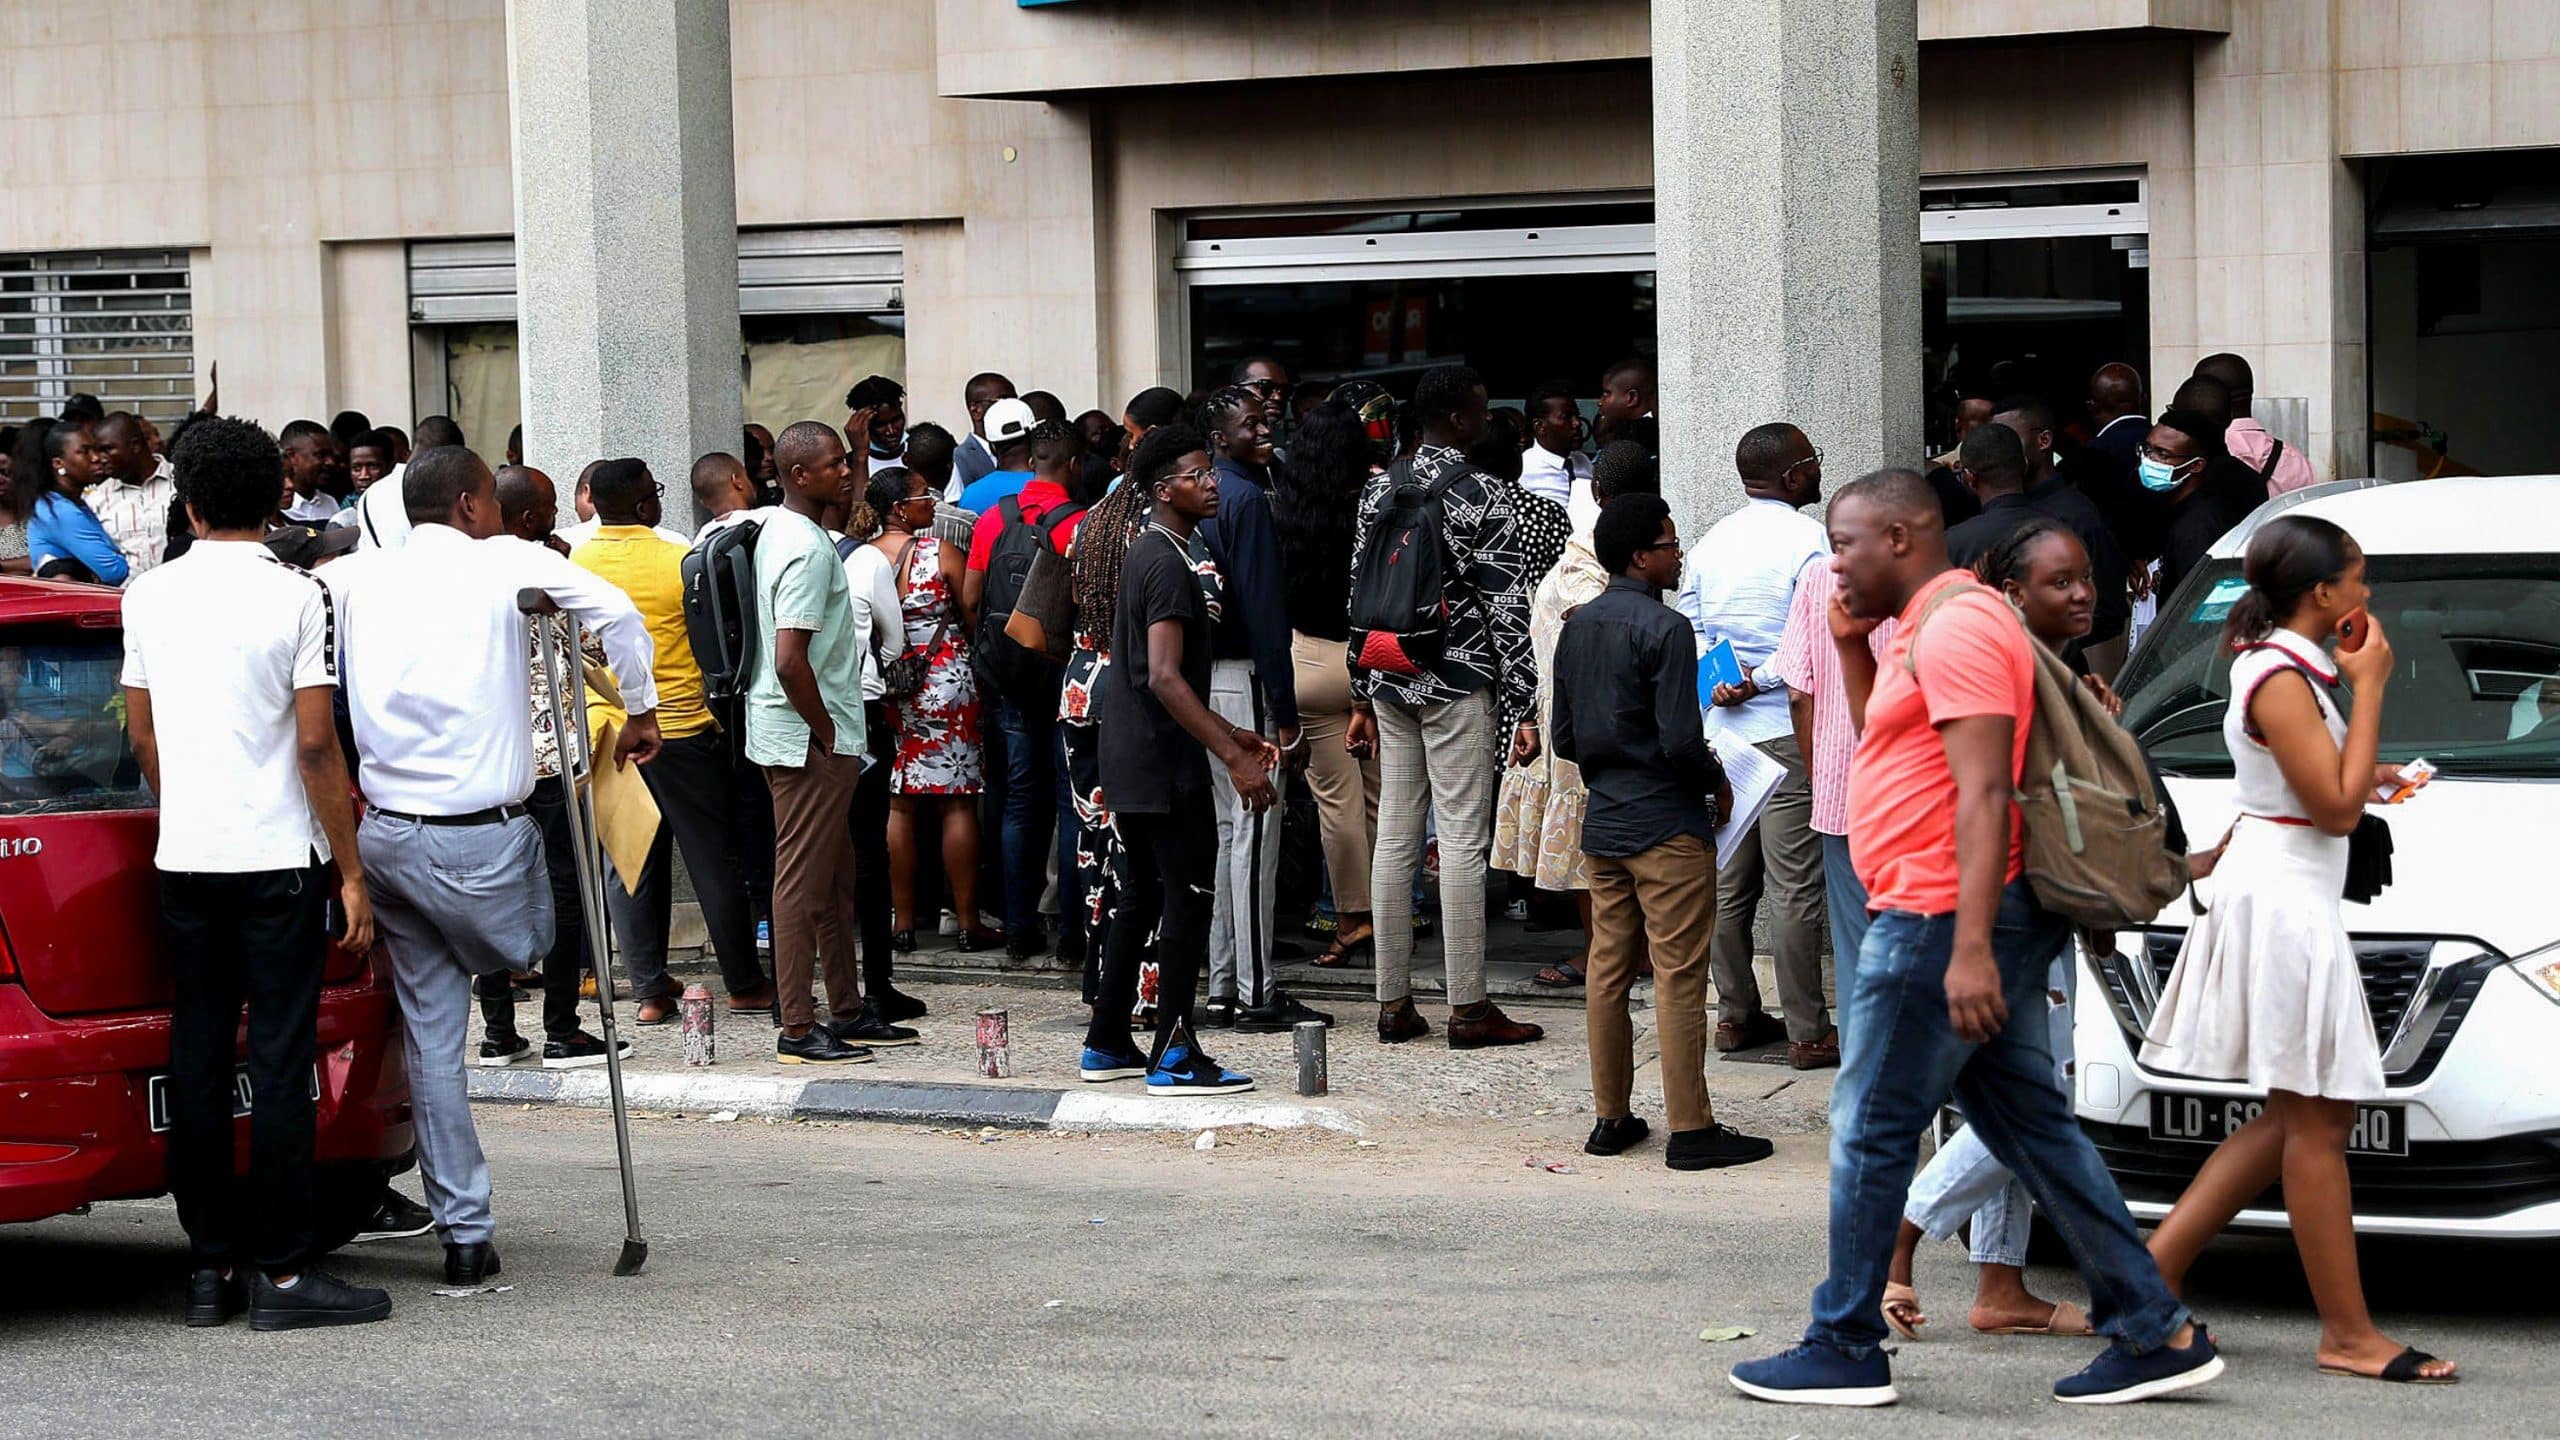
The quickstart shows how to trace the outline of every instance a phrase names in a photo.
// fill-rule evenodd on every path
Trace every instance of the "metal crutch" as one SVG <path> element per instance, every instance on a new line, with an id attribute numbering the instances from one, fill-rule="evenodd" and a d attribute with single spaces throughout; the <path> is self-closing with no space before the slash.
<path id="1" fill-rule="evenodd" d="M 519 592 L 518 609 L 531 618 L 544 688 L 558 741 L 563 785 L 571 806 L 571 835 L 590 959 L 597 981 L 610 1096 L 626 1221 L 626 1236 L 611 1273 L 617 1276 L 636 1275 L 646 1263 L 649 1246 L 642 1233 L 615 1014 L 613 967 L 605 920 L 604 867 L 594 809 L 592 748 L 587 740 L 585 685 L 577 619 L 565 615 L 545 591 L 529 588 Z"/>

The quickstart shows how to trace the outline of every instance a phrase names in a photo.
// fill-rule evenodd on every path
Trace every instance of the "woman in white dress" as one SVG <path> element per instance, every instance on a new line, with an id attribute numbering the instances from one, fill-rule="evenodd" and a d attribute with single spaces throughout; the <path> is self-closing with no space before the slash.
<path id="1" fill-rule="evenodd" d="M 2191 926 L 2140 1056 L 2150 1069 L 2245 1083 L 2268 1096 L 2264 1112 L 2223 1141 L 2155 1232 L 2150 1248 L 2169 1287 L 2178 1293 L 2201 1250 L 2245 1206 L 2280 1180 L 2295 1242 L 2323 1323 L 2316 1361 L 2324 1372 L 2404 1383 L 2451 1383 L 2457 1367 L 2389 1340 L 2373 1323 L 2361 1288 L 2345 1152 L 2359 1102 L 2384 1096 L 2381 1060 L 2354 951 L 2339 910 L 2351 835 L 2369 802 L 2403 783 L 2397 767 L 2378 764 L 2379 720 L 2394 657 L 2388 639 L 2366 614 L 2365 556 L 2343 529 L 2318 518 L 2291 514 L 2273 521 L 2252 538 L 2243 563 L 2249 590 L 2232 605 L 2225 633 L 2235 653 L 2223 738 L 2233 758 L 2237 818 L 2212 883 L 2210 909 Z M 2353 693 L 2344 719 L 2330 691 L 2342 677 Z"/>

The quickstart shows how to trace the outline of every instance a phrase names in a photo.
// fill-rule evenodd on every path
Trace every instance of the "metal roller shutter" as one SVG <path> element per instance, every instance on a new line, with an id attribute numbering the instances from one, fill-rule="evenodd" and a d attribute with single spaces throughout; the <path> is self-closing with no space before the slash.
<path id="1" fill-rule="evenodd" d="M 740 232 L 739 239 L 741 315 L 855 314 L 896 312 L 903 309 L 903 258 L 900 232 L 893 226 Z M 516 321 L 515 251 L 511 240 L 413 242 L 409 248 L 411 322 L 432 325 Z"/>
<path id="2" fill-rule="evenodd" d="M 16 421 L 59 412 L 72 393 L 92 393 L 110 410 L 130 410 L 167 423 L 183 417 L 194 405 L 192 308 L 187 252 L 180 250 L 0 255 L 0 420 Z"/>

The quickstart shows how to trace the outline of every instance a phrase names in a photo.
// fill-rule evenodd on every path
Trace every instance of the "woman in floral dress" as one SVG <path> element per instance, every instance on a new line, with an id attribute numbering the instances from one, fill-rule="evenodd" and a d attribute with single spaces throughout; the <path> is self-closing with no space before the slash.
<path id="1" fill-rule="evenodd" d="M 961 597 L 962 555 L 928 533 L 936 503 L 923 476 L 893 467 L 872 477 L 867 498 L 884 523 L 880 534 L 869 542 L 889 560 L 902 604 L 907 657 L 921 655 L 926 662 L 922 681 L 911 693 L 890 696 L 897 738 L 892 764 L 889 836 L 895 949 L 915 949 L 915 874 L 920 816 L 937 812 L 945 872 L 962 926 L 957 948 L 972 952 L 1000 945 L 1003 933 L 978 924 L 979 832 L 975 801 L 983 786 L 982 719 L 967 642 L 973 624 Z"/>

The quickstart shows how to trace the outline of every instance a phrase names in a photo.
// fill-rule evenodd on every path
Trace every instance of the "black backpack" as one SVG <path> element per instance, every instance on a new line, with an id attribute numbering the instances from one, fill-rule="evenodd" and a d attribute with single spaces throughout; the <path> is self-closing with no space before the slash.
<path id="1" fill-rule="evenodd" d="M 1447 564 L 1444 496 L 1470 469 L 1457 461 L 1428 484 L 1414 476 L 1409 458 L 1398 462 L 1389 474 L 1386 497 L 1374 515 L 1360 556 L 1349 612 L 1351 664 L 1404 677 L 1418 675 L 1439 660 L 1447 644 L 1448 614 L 1444 576 Z"/>
<path id="2" fill-rule="evenodd" d="M 701 537 L 681 562 L 683 609 L 691 648 L 703 678 L 707 700 L 724 707 L 743 698 L 752 680 L 759 638 L 755 553 L 762 525 L 753 520 L 726 525 Z"/>
<path id="3" fill-rule="evenodd" d="M 1062 672 L 1045 653 L 1030 649 L 1007 635 L 1007 625 L 1020 602 L 1035 560 L 1043 550 L 1063 556 L 1057 541 L 1059 529 L 1084 512 L 1082 507 L 1062 503 L 1034 523 L 1023 518 L 1018 497 L 1007 497 L 998 504 L 1001 526 L 990 550 L 975 640 L 977 661 L 1011 694 L 1032 693 L 1042 684 L 1055 685 Z"/>

